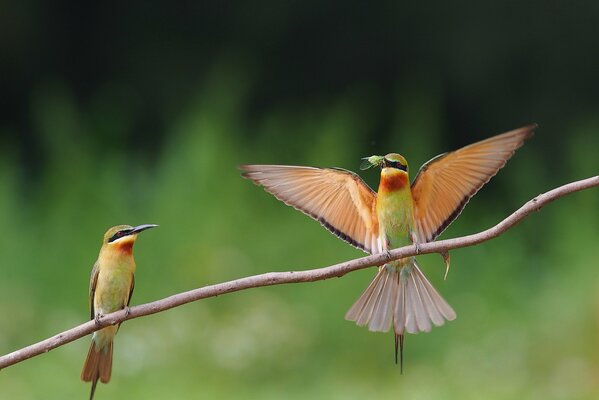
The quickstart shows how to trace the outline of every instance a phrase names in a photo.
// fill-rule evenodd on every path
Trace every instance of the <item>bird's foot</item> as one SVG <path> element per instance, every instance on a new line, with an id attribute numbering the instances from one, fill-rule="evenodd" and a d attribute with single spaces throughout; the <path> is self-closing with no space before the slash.
<path id="1" fill-rule="evenodd" d="M 124 308 L 125 312 L 125 318 L 126 318 L 130 315 L 131 311 L 130 307 L 129 306 L 125 306 Z"/>
<path id="2" fill-rule="evenodd" d="M 419 242 L 414 242 L 415 250 L 416 250 L 416 254 L 420 254 L 420 247 L 418 243 Z"/>
<path id="3" fill-rule="evenodd" d="M 386 256 L 388 260 L 386 261 L 390 261 L 392 256 L 390 250 L 388 249 L 384 249 L 384 253 Z"/>
<path id="4" fill-rule="evenodd" d="M 96 313 L 94 319 L 96 326 L 100 326 L 101 322 L 100 323 L 100 319 L 104 317 L 104 315 L 100 313 Z"/>
<path id="5" fill-rule="evenodd" d="M 411 231 L 410 234 L 410 238 L 415 247 L 416 253 L 417 254 L 421 253 L 420 252 L 420 248 L 419 244 L 420 242 L 418 238 L 418 237 L 414 231 Z"/>

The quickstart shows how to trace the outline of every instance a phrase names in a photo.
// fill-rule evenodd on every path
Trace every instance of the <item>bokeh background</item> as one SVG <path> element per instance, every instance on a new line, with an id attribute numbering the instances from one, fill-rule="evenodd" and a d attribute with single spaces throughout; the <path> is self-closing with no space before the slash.
<path id="1" fill-rule="evenodd" d="M 0 7 L 0 353 L 4 354 L 84 322 L 88 318 L 87 295 L 89 274 L 106 228 L 116 224 L 158 223 L 161 228 L 143 233 L 135 248 L 138 267 L 133 306 L 201 286 L 263 272 L 321 267 L 363 255 L 239 176 L 236 166 L 242 163 L 275 163 L 358 168 L 361 157 L 395 151 L 407 156 L 414 171 L 433 155 L 533 122 L 540 124 L 537 134 L 475 198 L 442 237 L 449 238 L 486 229 L 541 191 L 599 173 L 599 3 L 594 1 L 400 2 L 293 1 L 289 2 L 59 2 L 3 0 Z M 420 257 L 426 274 L 459 314 L 457 320 L 428 334 L 407 336 L 404 375 L 393 362 L 393 335 L 371 333 L 343 320 L 343 315 L 373 277 L 374 269 L 352 273 L 342 279 L 251 290 L 203 301 L 125 323 L 117 336 L 112 383 L 98 386 L 96 399 L 305 399 L 403 398 L 408 399 L 578 399 L 599 397 L 599 189 L 561 198 L 494 241 L 452 252 L 452 268 L 445 282 L 442 258 L 434 255 Z M 78 379 L 90 338 L 85 338 L 0 372 L 0 399 L 86 399 L 90 388 Z M 376 171 L 362 173 L 369 185 L 377 187 Z"/>

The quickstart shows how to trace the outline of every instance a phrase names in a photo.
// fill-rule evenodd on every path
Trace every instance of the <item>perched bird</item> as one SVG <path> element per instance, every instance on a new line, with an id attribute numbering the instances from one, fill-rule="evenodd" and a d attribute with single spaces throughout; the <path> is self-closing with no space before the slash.
<path id="1" fill-rule="evenodd" d="M 159 225 L 147 224 L 134 227 L 127 225 L 120 225 L 112 227 L 104 234 L 103 243 L 98 258 L 93 267 L 90 278 L 89 295 L 90 317 L 98 321 L 102 316 L 128 307 L 134 287 L 134 274 L 136 266 L 133 256 L 133 246 L 138 234 L 145 230 Z M 98 379 L 103 383 L 109 382 L 111 376 L 113 349 L 113 340 L 118 330 L 120 324 L 115 326 L 108 326 L 93 333 L 90 348 L 81 375 L 81 379 L 86 382 L 92 382 L 90 400 L 93 398 Z"/>
<path id="2" fill-rule="evenodd" d="M 536 125 L 530 125 L 489 138 L 452 152 L 441 154 L 424 164 L 410 185 L 408 173 L 408 163 L 402 155 L 394 153 L 365 158 L 361 169 L 377 166 L 381 168 L 378 192 L 374 192 L 357 174 L 341 169 L 275 165 L 242 165 L 243 176 L 262 186 L 278 199 L 315 219 L 331 232 L 355 247 L 372 254 L 382 253 L 398 247 L 432 241 L 459 215 L 470 198 L 504 166 L 506 162 L 523 143 L 533 135 Z M 380 267 L 373 281 L 346 314 L 345 318 L 374 331 L 387 331 L 393 326 L 395 337 L 395 359 L 397 363 L 398 344 L 403 365 L 403 340 L 405 332 L 414 333 L 430 331 L 433 325 L 438 326 L 456 318 L 455 312 L 425 277 L 413 256 L 386 263 Z M 444 256 L 448 268 L 449 254 Z"/>

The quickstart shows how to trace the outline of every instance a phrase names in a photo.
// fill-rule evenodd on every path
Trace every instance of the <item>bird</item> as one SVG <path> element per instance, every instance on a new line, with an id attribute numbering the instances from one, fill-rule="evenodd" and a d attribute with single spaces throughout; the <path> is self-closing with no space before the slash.
<path id="1" fill-rule="evenodd" d="M 101 316 L 123 309 L 128 310 L 135 283 L 134 274 L 136 266 L 133 254 L 133 246 L 139 233 L 158 226 L 154 224 L 146 224 L 138 226 L 120 225 L 112 227 L 105 232 L 98 258 L 93 267 L 91 274 L 89 288 L 89 296 L 90 318 L 98 323 Z M 121 324 L 108 326 L 93 333 L 89 350 L 81 374 L 81 379 L 85 382 L 92 382 L 90 400 L 93 399 L 98 379 L 103 383 L 108 383 L 111 377 L 113 352 L 113 340 Z"/>
<path id="2" fill-rule="evenodd" d="M 424 164 L 410 184 L 408 163 L 402 155 L 395 153 L 364 158 L 360 168 L 380 167 L 380 180 L 377 192 L 373 191 L 356 173 L 338 168 L 320 168 L 304 166 L 272 165 L 239 165 L 242 176 L 261 186 L 279 200 L 313 218 L 333 234 L 357 248 L 371 254 L 388 253 L 390 249 L 433 241 L 457 218 L 472 196 L 500 170 L 523 143 L 533 135 L 537 125 L 532 124 L 491 137 L 456 150 L 438 155 Z M 415 255 L 388 262 L 380 266 L 373 280 L 345 315 L 345 319 L 376 332 L 394 331 L 396 364 L 400 346 L 400 368 L 403 373 L 403 348 L 405 333 L 426 332 L 456 318 L 456 313 L 427 279 L 418 264 Z M 449 253 L 443 253 L 447 272 L 449 267 Z"/>

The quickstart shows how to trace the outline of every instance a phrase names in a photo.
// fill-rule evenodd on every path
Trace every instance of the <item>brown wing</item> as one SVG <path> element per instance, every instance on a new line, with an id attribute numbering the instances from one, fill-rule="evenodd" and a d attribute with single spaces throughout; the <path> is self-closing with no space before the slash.
<path id="1" fill-rule="evenodd" d="M 131 285 L 126 303 L 126 307 L 129 307 L 132 296 L 134 290 L 135 284 L 135 277 L 133 274 L 132 277 Z M 121 323 L 120 322 L 117 326 L 117 333 L 119 329 L 120 331 L 120 327 Z"/>
<path id="2" fill-rule="evenodd" d="M 89 303 L 90 315 L 91 313 L 90 319 L 95 319 L 94 299 L 96 287 L 99 271 L 98 262 L 96 262 L 93 267 L 90 277 L 89 296 Z"/>
<path id="3" fill-rule="evenodd" d="M 126 304 L 127 308 L 130 304 L 130 303 L 134 289 L 135 285 L 135 278 L 133 274 L 132 278 L 131 285 L 129 293 Z"/>
<path id="4" fill-rule="evenodd" d="M 418 240 L 422 242 L 433 241 L 459 215 L 471 197 L 502 168 L 524 141 L 532 136 L 537 125 L 530 125 L 475 143 L 452 152 L 443 154 L 434 158 L 422 166 L 412 185 L 412 193 L 414 201 L 414 216 Z"/>
<path id="5" fill-rule="evenodd" d="M 374 209 L 376 194 L 360 177 L 351 172 L 339 169 L 325 169 L 309 167 L 270 165 L 242 165 L 243 176 L 262 186 L 279 200 L 301 211 L 319 222 L 332 233 L 356 247 L 373 254 L 382 251 L 380 241 L 378 237 L 378 225 Z"/>

